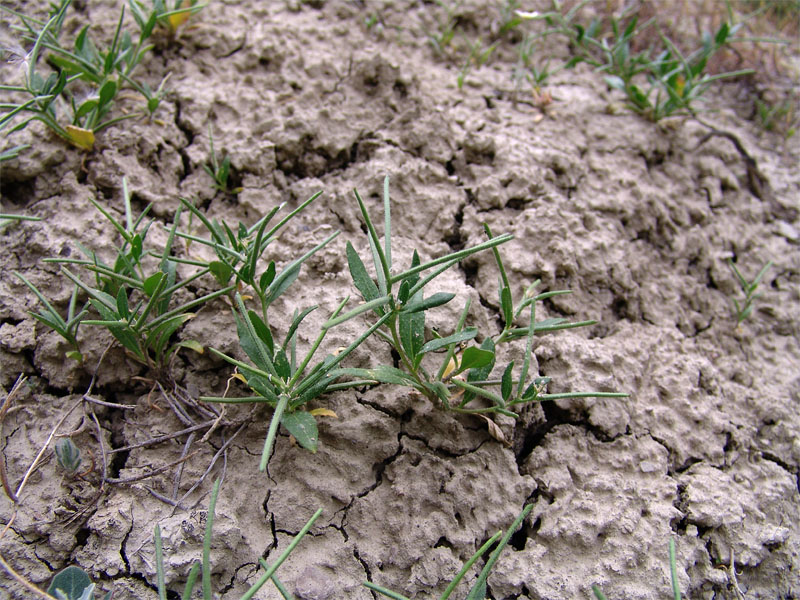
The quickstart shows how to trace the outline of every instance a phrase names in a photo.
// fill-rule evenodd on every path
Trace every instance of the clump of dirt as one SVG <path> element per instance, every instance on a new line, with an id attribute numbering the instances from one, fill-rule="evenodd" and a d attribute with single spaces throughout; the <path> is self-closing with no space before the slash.
<path id="1" fill-rule="evenodd" d="M 158 522 L 164 539 L 167 585 L 176 591 L 199 556 L 212 480 L 224 476 L 214 524 L 213 585 L 220 598 L 238 598 L 259 576 L 258 558 L 273 561 L 318 507 L 324 513 L 278 574 L 300 599 L 373 598 L 361 582 L 369 580 L 418 599 L 440 594 L 468 557 L 499 528 L 507 528 L 527 502 L 535 507 L 489 577 L 489 596 L 497 600 L 588 597 L 595 582 L 611 597 L 650 600 L 669 590 L 668 539 L 676 539 L 678 582 L 685 598 L 735 597 L 735 585 L 748 599 L 800 597 L 800 299 L 799 146 L 761 131 L 738 115 L 724 91 L 711 90 L 714 111 L 703 118 L 728 135 L 712 135 L 695 120 L 678 118 L 654 125 L 631 113 L 607 110 L 621 101 L 598 74 L 579 68 L 551 78 L 547 111 L 516 100 L 508 64 L 498 61 L 473 71 L 461 91 L 455 82 L 460 66 L 435 55 L 426 40 L 435 7 L 426 3 L 260 2 L 210 3 L 176 39 L 160 44 L 142 72 L 155 83 L 171 70 L 170 92 L 155 122 L 127 121 L 103 132 L 89 155 L 67 147 L 35 122 L 12 140 L 33 147 L 2 167 L 2 212 L 24 212 L 44 220 L 17 224 L 0 234 L 0 383 L 7 391 L 21 372 L 29 377 L 3 418 L 2 459 L 13 491 L 55 426 L 83 449 L 86 474 L 67 477 L 48 450 L 16 504 L 0 495 L 0 518 L 11 526 L 0 539 L 0 553 L 14 570 L 43 589 L 60 568 L 76 563 L 116 598 L 156 598 L 153 529 Z M 81 327 L 85 363 L 64 359 L 66 345 L 29 315 L 38 301 L 11 271 L 24 273 L 57 307 L 66 307 L 72 289 L 45 257 L 77 255 L 77 241 L 104 251 L 115 239 L 86 198 L 121 211 L 121 177 L 127 177 L 137 210 L 152 202 L 154 215 L 169 224 L 181 196 L 195 199 L 210 216 L 250 224 L 282 201 L 292 208 L 320 189 L 324 196 L 293 222 L 269 257 L 284 265 L 335 229 L 344 233 L 306 266 L 289 294 L 274 307 L 289 322 L 294 309 L 320 304 L 300 330 L 305 345 L 342 298 L 353 293 L 343 248 L 347 240 L 367 252 L 353 189 L 358 188 L 371 211 L 380 209 L 383 176 L 390 175 L 397 261 L 409 260 L 413 247 L 426 259 L 485 240 L 483 224 L 515 238 L 500 249 L 517 292 L 538 278 L 542 289 L 571 289 L 543 303 L 537 318 L 598 319 L 599 325 L 537 337 L 535 354 L 540 374 L 553 378 L 548 391 L 625 391 L 629 398 L 563 400 L 530 407 L 516 424 L 503 420 L 510 447 L 493 440 L 481 420 L 442 412 L 415 395 L 388 385 L 334 393 L 315 402 L 337 414 L 320 420 L 320 451 L 310 455 L 281 432 L 267 474 L 256 471 L 270 415 L 260 408 L 229 408 L 215 429 L 196 429 L 171 408 L 165 398 L 221 394 L 231 382 L 229 366 L 210 355 L 181 354 L 173 366 L 174 386 L 162 392 L 143 370 L 95 328 Z M 490 329 L 499 318 L 494 258 L 487 253 L 473 256 L 440 285 L 472 300 L 472 320 Z M 221 300 L 206 307 L 179 334 L 228 351 L 238 352 L 231 312 Z M 772 259 L 752 316 L 737 327 L 730 298 L 741 295 L 726 257 L 751 276 Z M 216 192 L 206 172 L 209 122 L 218 154 L 227 154 L 242 191 L 236 196 Z M 76 1 L 71 19 L 113 32 L 118 6 Z M 353 367 L 390 354 L 376 339 L 351 358 Z M 470 0 L 458 18 L 477 27 L 488 8 Z M 359 334 L 357 322 L 331 331 L 331 349 Z M 5 574 L 0 583 L 11 599 L 32 596 Z M 452 327 L 457 313 L 442 310 L 435 325 Z M 481 569 L 478 564 L 455 594 L 461 598 Z M 211 280 L 197 283 L 198 296 L 214 286 Z M 364 23 L 378 10 L 380 27 Z M 258 598 L 279 598 L 265 587 Z M 136 445 L 161 435 L 158 445 Z"/>

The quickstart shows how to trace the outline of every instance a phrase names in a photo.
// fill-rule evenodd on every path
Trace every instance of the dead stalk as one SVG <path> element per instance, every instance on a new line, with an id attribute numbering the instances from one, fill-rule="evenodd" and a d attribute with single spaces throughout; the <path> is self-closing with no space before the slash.
<path id="1" fill-rule="evenodd" d="M 7 395 L 0 410 L 0 439 L 4 439 L 3 430 L 4 419 L 12 403 L 15 396 L 27 378 L 21 373 L 17 379 L 11 390 Z M 0 480 L 7 496 L 11 499 L 14 504 L 17 504 L 18 500 L 11 488 L 8 481 L 5 465 L 5 455 L 0 458 Z"/>

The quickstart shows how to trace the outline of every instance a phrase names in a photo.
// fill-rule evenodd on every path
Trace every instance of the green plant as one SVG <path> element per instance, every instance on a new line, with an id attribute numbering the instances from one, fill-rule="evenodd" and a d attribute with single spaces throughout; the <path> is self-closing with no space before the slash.
<path id="1" fill-rule="evenodd" d="M 498 44 L 494 43 L 484 49 L 483 42 L 480 38 L 473 42 L 465 37 L 464 40 L 469 49 L 469 53 L 457 78 L 458 89 L 462 89 L 466 77 L 473 66 L 480 67 L 486 64 Z"/>
<path id="2" fill-rule="evenodd" d="M 203 546 L 202 561 L 193 563 L 180 598 L 187 600 L 191 598 L 199 573 L 201 576 L 201 586 L 203 600 L 212 600 L 210 554 L 215 508 L 221 480 L 217 480 L 214 485 L 207 515 Z M 253 584 L 241 598 L 241 600 L 250 600 L 268 581 L 272 581 L 283 597 L 289 599 L 293 598 L 277 577 L 275 573 L 307 533 L 322 513 L 320 508 L 306 523 L 274 563 L 270 565 L 263 559 L 259 559 L 259 563 L 265 571 L 255 584 Z M 158 594 L 160 600 L 166 600 L 167 594 L 163 561 L 163 553 L 160 527 L 156 524 L 154 532 Z"/>
<path id="3" fill-rule="evenodd" d="M 675 542 L 674 539 L 670 538 L 669 543 L 669 560 L 673 600 L 681 600 L 681 595 L 678 582 L 676 560 Z M 592 590 L 597 600 L 608 600 L 598 585 L 592 585 Z"/>
<path id="4" fill-rule="evenodd" d="M 793 96 L 774 103 L 765 102 L 757 98 L 755 100 L 757 122 L 767 131 L 774 131 L 778 132 L 787 140 L 795 135 L 800 119 L 800 113 L 797 109 L 797 101 Z"/>
<path id="5" fill-rule="evenodd" d="M 48 588 L 47 593 L 59 600 L 94 600 L 94 595 L 95 585 L 84 571 L 80 568 L 76 566 L 68 566 L 57 574 Z M 110 600 L 112 596 L 112 592 L 108 592 L 103 598 L 105 600 Z"/>
<path id="6" fill-rule="evenodd" d="M 324 327 L 331 327 L 370 310 L 379 318 L 371 327 L 390 345 L 399 358 L 400 367 L 381 365 L 369 368 L 345 368 L 337 370 L 339 374 L 377 383 L 388 383 L 412 388 L 445 410 L 468 414 L 500 413 L 514 417 L 518 416 L 512 409 L 529 402 L 580 397 L 623 397 L 627 394 L 598 392 L 551 394 L 542 393 L 550 378 L 536 376 L 529 378 L 534 334 L 590 325 L 595 321 L 569 323 L 563 317 L 536 322 L 535 303 L 554 296 L 571 292 L 564 290 L 534 294 L 538 281 L 529 286 L 515 305 L 511 287 L 497 247 L 511 239 L 510 235 L 494 236 L 486 225 L 488 241 L 422 264 L 416 250 L 408 270 L 396 272 L 392 260 L 390 202 L 387 177 L 384 183 L 384 240 L 382 244 L 360 195 L 355 192 L 367 229 L 377 281 L 373 281 L 359 255 L 349 242 L 346 249 L 351 277 L 366 304 L 327 322 Z M 499 269 L 499 305 L 504 326 L 500 333 L 479 335 L 477 328 L 466 326 L 470 305 L 468 300 L 451 335 L 441 336 L 436 332 L 426 341 L 426 312 L 454 300 L 455 293 L 438 292 L 426 297 L 423 290 L 432 280 L 467 256 L 491 248 Z M 501 367 L 499 376 L 492 378 L 499 345 L 520 339 L 526 340 L 522 365 L 515 374 L 514 360 Z M 527 318 L 524 327 L 514 323 L 526 310 Z"/>
<path id="7" fill-rule="evenodd" d="M 443 593 L 439 596 L 439 600 L 447 600 L 475 562 L 489 550 L 496 543 L 497 545 L 489 557 L 475 582 L 468 593 L 465 600 L 484 600 L 487 592 L 487 581 L 489 573 L 494 566 L 515 532 L 532 509 L 534 505 L 526 505 L 523 510 L 505 533 L 499 531 L 485 543 L 478 550 L 465 564 L 449 584 Z M 401 594 L 370 582 L 365 582 L 364 585 L 370 589 L 394 600 L 409 600 Z"/>
<path id="8" fill-rule="evenodd" d="M 714 82 L 753 73 L 752 69 L 745 69 L 713 75 L 704 72 L 708 60 L 721 48 L 733 41 L 732 37 L 740 26 L 723 23 L 712 38 L 706 31 L 703 36 L 703 46 L 685 57 L 663 33 L 660 37 L 666 47 L 647 67 L 649 86 L 645 91 L 632 83 L 627 84 L 620 78 L 614 79 L 615 72 L 606 80 L 609 85 L 625 92 L 632 110 L 645 116 L 654 121 L 673 115 L 693 115 L 697 113 L 696 104 Z"/>
<path id="9" fill-rule="evenodd" d="M 73 476 L 78 470 L 82 461 L 80 450 L 69 437 L 60 439 L 56 442 L 54 450 L 56 455 L 58 465 Z"/>
<path id="10" fill-rule="evenodd" d="M 452 4 L 444 0 L 436 0 L 436 4 L 445 11 L 445 19 L 437 18 L 437 23 L 438 29 L 434 32 L 428 34 L 428 39 L 437 55 L 444 55 L 451 44 L 455 36 L 457 19 L 455 14 L 460 4 L 460 0 Z"/>
<path id="11" fill-rule="evenodd" d="M 38 217 L 27 216 L 23 215 L 9 214 L 4 214 L 0 213 L 0 231 L 1 231 L 10 225 L 15 222 L 22 221 L 39 221 L 42 220 Z"/>
<path id="12" fill-rule="evenodd" d="M 14 271 L 14 275 L 20 279 L 34 294 L 46 309 L 40 313 L 28 312 L 32 317 L 54 330 L 73 348 L 65 354 L 78 362 L 82 361 L 82 356 L 77 338 L 77 331 L 81 321 L 88 311 L 85 305 L 81 310 L 77 311 L 77 296 L 80 288 L 76 285 L 73 289 L 68 308 L 66 320 L 61 315 L 33 284 L 19 272 Z"/>
<path id="13" fill-rule="evenodd" d="M 771 260 L 767 262 L 752 281 L 748 282 L 738 269 L 732 259 L 728 258 L 728 264 L 734 273 L 742 291 L 745 296 L 741 304 L 737 299 L 733 298 L 735 313 L 734 313 L 737 320 L 737 325 L 749 317 L 753 309 L 753 301 L 762 295 L 756 293 L 759 284 L 769 268 L 774 264 Z"/>
<path id="14" fill-rule="evenodd" d="M 0 152 L 0 163 L 7 161 L 12 160 L 17 158 L 20 152 L 30 147 L 30 144 L 22 144 L 7 149 Z M 15 218 L 13 215 L 1 215 L 0 218 L 1 219 Z M 0 222 L 0 230 L 3 227 L 2 222 Z"/>
<path id="15" fill-rule="evenodd" d="M 224 193 L 236 194 L 241 191 L 241 188 L 228 189 L 228 180 L 230 173 L 230 157 L 226 155 L 220 164 L 215 151 L 211 126 L 210 122 L 208 128 L 209 132 L 209 139 L 210 149 L 209 158 L 210 162 L 202 166 L 206 172 L 214 181 L 214 188 Z"/>
<path id="16" fill-rule="evenodd" d="M 285 225 L 320 196 L 321 191 L 300 205 L 268 231 L 269 224 L 281 207 L 276 207 L 250 228 L 240 223 L 236 233 L 227 223 L 209 219 L 185 199 L 183 203 L 211 234 L 206 238 L 183 232 L 176 234 L 192 243 L 196 242 L 214 250 L 218 261 L 182 260 L 203 268 L 203 272 L 211 272 L 227 290 L 237 290 L 246 285 L 258 300 L 260 311 L 248 310 L 240 293 L 232 293 L 233 312 L 241 347 L 253 364 L 245 363 L 212 348 L 211 351 L 238 368 L 243 379 L 256 395 L 244 398 L 202 397 L 203 401 L 224 403 L 263 402 L 275 408 L 262 454 L 260 469 L 265 470 L 279 425 L 283 424 L 305 448 L 315 452 L 317 444 L 317 429 L 314 415 L 302 409 L 307 402 L 325 392 L 343 387 L 335 384 L 330 371 L 367 337 L 362 335 L 347 349 L 335 357 L 330 355 L 312 367 L 311 363 L 327 332 L 323 330 L 301 360 L 297 355 L 296 332 L 304 320 L 317 306 L 311 307 L 293 315 L 288 331 L 282 342 L 276 344 L 276 336 L 270 323 L 269 308 L 285 292 L 298 276 L 304 262 L 332 241 L 339 233 L 334 233 L 278 272 L 273 259 L 262 269 L 258 263 L 267 247 L 274 242 Z M 333 316 L 338 315 L 344 305 L 343 301 Z"/>
<path id="17" fill-rule="evenodd" d="M 34 45 L 29 54 L 17 49 L 23 72 L 23 85 L 0 85 L 0 90 L 18 93 L 29 98 L 22 102 L 0 104 L 0 109 L 5 111 L 0 118 L 0 130 L 10 125 L 18 115 L 32 113 L 11 128 L 11 133 L 24 128 L 33 120 L 39 120 L 64 139 L 84 150 L 93 149 L 96 133 L 118 122 L 145 114 L 152 115 L 163 97 L 165 78 L 154 93 L 147 84 L 133 80 L 133 72 L 152 46 L 146 44 L 156 25 L 177 23 L 185 16 L 200 9 L 195 2 L 176 2 L 174 10 L 167 10 L 163 0 L 155 0 L 149 12 L 138 0 L 130 0 L 131 11 L 140 29 L 137 41 L 123 26 L 125 7 L 121 11 L 110 47 L 98 48 L 89 35 L 89 25 L 85 25 L 75 38 L 72 50 L 65 47 L 60 40 L 61 29 L 71 0 L 60 0 L 58 4 L 52 3 L 48 21 L 41 21 L 4 7 L 0 7 L 18 18 L 23 25 L 14 27 L 24 42 Z M 116 97 L 127 84 L 145 97 L 145 112 L 110 116 Z M 48 52 L 47 61 L 53 69 L 48 75 L 36 66 L 42 52 Z"/>
<path id="18" fill-rule="evenodd" d="M 285 292 L 298 276 L 304 262 L 338 236 L 338 231 L 332 234 L 305 254 L 291 262 L 278 274 L 274 259 L 270 261 L 264 269 L 260 268 L 259 261 L 269 245 L 277 239 L 283 228 L 291 219 L 311 205 L 323 192 L 318 192 L 301 204 L 268 230 L 269 224 L 284 205 L 277 206 L 249 228 L 241 223 L 234 229 L 227 222 L 210 219 L 189 201 L 181 199 L 182 204 L 191 214 L 191 218 L 197 218 L 209 233 L 210 238 L 204 238 L 188 232 L 176 231 L 177 236 L 186 240 L 188 245 L 197 243 L 213 250 L 218 260 L 186 259 L 174 259 L 178 262 L 201 267 L 198 277 L 210 272 L 221 286 L 225 286 L 232 291 L 248 286 L 260 303 L 261 317 L 265 324 L 269 324 L 268 313 L 269 306 Z"/>
<path id="19" fill-rule="evenodd" d="M 176 282 L 176 262 L 170 255 L 181 213 L 178 209 L 165 246 L 156 256 L 161 259 L 157 261 L 146 250 L 147 237 L 152 221 L 144 222 L 150 206 L 146 207 L 137 218 L 133 218 L 130 192 L 123 178 L 124 224 L 93 199 L 92 204 L 112 225 L 122 237 L 122 244 L 114 250 L 116 255 L 113 265 L 105 264 L 93 249 L 77 244 L 85 259 L 60 258 L 44 259 L 48 262 L 81 266 L 93 276 L 93 283 L 88 283 L 62 265 L 62 273 L 76 286 L 66 320 L 62 318 L 38 290 L 20 274 L 15 273 L 36 295 L 46 308 L 44 313 L 31 315 L 55 330 L 73 346 L 75 359 L 80 357 L 76 334 L 79 324 L 104 326 L 137 361 L 161 373 L 171 356 L 181 347 L 202 352 L 202 346 L 193 339 L 171 344 L 172 334 L 194 315 L 189 310 L 234 290 L 234 284 L 171 308 L 171 299 L 176 292 L 207 272 L 201 271 L 180 282 Z M 76 299 L 79 292 L 86 294 L 89 302 L 77 313 Z M 90 308 L 94 309 L 100 319 L 85 319 Z"/>

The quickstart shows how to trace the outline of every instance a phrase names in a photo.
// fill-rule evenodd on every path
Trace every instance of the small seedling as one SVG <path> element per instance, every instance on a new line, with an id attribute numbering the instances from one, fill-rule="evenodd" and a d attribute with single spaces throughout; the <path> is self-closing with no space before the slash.
<path id="1" fill-rule="evenodd" d="M 769 268 L 773 265 L 772 261 L 767 262 L 752 281 L 748 282 L 738 269 L 732 259 L 728 258 L 728 263 L 733 271 L 740 286 L 745 296 L 741 303 L 735 298 L 733 300 L 735 311 L 735 316 L 737 320 L 737 325 L 749 317 L 753 309 L 753 301 L 762 295 L 755 293 L 763 277 Z"/>
<path id="2" fill-rule="evenodd" d="M 672 594 L 673 600 L 681 600 L 681 596 L 677 573 L 676 556 L 675 543 L 674 539 L 670 538 L 669 543 L 669 560 L 671 580 Z M 608 600 L 598 585 L 592 585 L 592 590 L 597 600 Z"/>
<path id="3" fill-rule="evenodd" d="M 66 353 L 66 356 L 80 363 L 83 359 L 77 339 L 78 328 L 82 320 L 87 314 L 87 307 L 77 310 L 77 303 L 78 293 L 80 288 L 76 285 L 73 289 L 68 308 L 66 320 L 61 315 L 33 284 L 19 272 L 14 271 L 14 275 L 20 279 L 34 294 L 44 306 L 45 310 L 40 313 L 28 312 L 31 316 L 55 331 L 65 340 L 69 343 L 72 349 Z"/>
<path id="4" fill-rule="evenodd" d="M 94 600 L 95 585 L 86 573 L 80 568 L 76 566 L 68 566 L 57 574 L 47 590 L 47 593 L 59 600 Z M 110 600 L 112 596 L 112 592 L 108 592 L 103 598 L 103 600 Z"/>
<path id="5" fill-rule="evenodd" d="M 80 449 L 74 443 L 70 438 L 62 438 L 55 443 L 55 452 L 58 465 L 68 473 L 72 475 L 76 474 L 82 462 Z"/>
<path id="6" fill-rule="evenodd" d="M 458 89 L 462 89 L 464 83 L 466 78 L 473 66 L 480 67 L 486 64 L 498 44 L 494 43 L 489 46 L 484 48 L 482 39 L 478 39 L 473 42 L 465 37 L 464 39 L 466 44 L 469 48 L 469 53 L 461 70 L 457 78 Z"/>
<path id="7" fill-rule="evenodd" d="M 442 20 L 437 18 L 438 30 L 428 35 L 428 39 L 436 53 L 441 56 L 445 55 L 455 36 L 457 19 L 455 14 L 460 4 L 460 1 L 451 4 L 445 0 L 436 0 L 436 4 L 445 11 L 445 18 Z"/>
<path id="8" fill-rule="evenodd" d="M 527 505 L 506 532 L 499 531 L 486 542 L 464 565 L 439 598 L 439 600 L 447 600 L 475 562 L 497 543 L 496 547 L 489 557 L 475 582 L 467 595 L 465 600 L 485 600 L 487 591 L 487 579 L 492 569 L 514 533 L 520 526 L 533 507 L 533 505 Z M 394 600 L 409 600 L 406 596 L 370 582 L 364 582 L 366 587 L 385 596 Z"/>
<path id="9" fill-rule="evenodd" d="M 211 124 L 208 125 L 210 150 L 209 157 L 209 163 L 202 166 L 206 172 L 214 181 L 214 188 L 224 193 L 236 194 L 240 192 L 241 188 L 228 189 L 228 181 L 230 173 L 230 156 L 225 156 L 220 163 L 215 150 Z"/>
<path id="10" fill-rule="evenodd" d="M 368 233 L 377 283 L 370 276 L 362 260 L 350 243 L 346 249 L 351 277 L 366 304 L 326 323 L 324 327 L 331 327 L 370 311 L 379 318 L 372 326 L 399 357 L 399 366 L 381 365 L 369 368 L 343 368 L 337 372 L 343 376 L 356 377 L 362 380 L 399 385 L 411 388 L 445 410 L 468 414 L 499 413 L 516 418 L 515 408 L 526 403 L 575 397 L 626 397 L 621 393 L 589 392 L 554 394 L 542 393 L 550 378 L 535 376 L 529 380 L 534 334 L 590 325 L 595 321 L 569 322 L 562 318 L 535 321 L 535 303 L 557 295 L 571 293 L 567 290 L 533 293 L 539 281 L 529 285 L 517 303 L 513 301 L 512 288 L 497 247 L 513 238 L 509 235 L 494 236 L 485 225 L 488 241 L 422 264 L 416 250 L 408 270 L 396 272 L 392 260 L 390 203 L 387 177 L 384 183 L 384 241 L 380 239 L 360 195 L 355 192 Z M 439 292 L 426 297 L 423 290 L 435 278 L 467 256 L 488 249 L 492 250 L 499 268 L 499 305 L 504 327 L 499 334 L 479 333 L 478 328 L 465 326 L 471 304 L 467 302 L 451 334 L 442 336 L 435 332 L 431 339 L 426 339 L 426 312 L 454 300 L 455 293 Z M 521 367 L 516 372 L 514 360 L 500 368 L 500 376 L 492 377 L 499 345 L 519 339 L 525 339 L 525 352 Z M 517 326 L 515 322 L 526 310 L 528 314 L 526 326 Z"/>

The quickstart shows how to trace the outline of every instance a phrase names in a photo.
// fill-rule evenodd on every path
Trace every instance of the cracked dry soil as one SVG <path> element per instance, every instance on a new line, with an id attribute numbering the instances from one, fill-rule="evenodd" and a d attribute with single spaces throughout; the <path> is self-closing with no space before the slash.
<path id="1" fill-rule="evenodd" d="M 34 473 L 0 550 L 12 567 L 42 588 L 64 566 L 77 563 L 118 600 L 156 598 L 153 529 L 159 522 L 164 540 L 168 586 L 176 590 L 200 553 L 211 481 L 225 472 L 214 525 L 213 584 L 221 599 L 236 598 L 258 577 L 258 558 L 274 559 L 319 506 L 324 515 L 279 572 L 299 600 L 372 598 L 361 583 L 367 579 L 417 598 L 434 598 L 481 543 L 510 523 L 528 501 L 535 507 L 488 579 L 491 598 L 564 600 L 591 597 L 590 583 L 600 584 L 610 599 L 651 600 L 669 595 L 668 538 L 676 537 L 678 579 L 685 598 L 736 598 L 728 565 L 734 560 L 739 586 L 748 600 L 800 598 L 800 395 L 798 206 L 800 149 L 765 135 L 739 116 L 725 91 L 714 90 L 712 123 L 740 139 L 762 172 L 770 193 L 752 187 L 746 163 L 730 139 L 719 136 L 703 141 L 707 129 L 687 118 L 656 125 L 607 107 L 620 101 L 597 74 L 581 70 L 560 73 L 549 87 L 554 99 L 546 114 L 514 98 L 508 61 L 498 60 L 471 75 L 462 92 L 456 89 L 457 66 L 433 57 L 424 32 L 434 27 L 430 5 L 420 2 L 284 2 L 211 2 L 177 40 L 162 39 L 142 66 L 145 79 L 156 83 L 169 70 L 171 93 L 153 124 L 131 120 L 102 133 L 92 154 L 75 150 L 33 125 L 12 141 L 34 146 L 2 171 L 2 210 L 42 216 L 43 222 L 17 224 L 0 235 L 0 382 L 7 391 L 20 372 L 30 379 L 4 421 L 2 449 L 9 480 L 15 487 L 58 420 L 77 403 L 61 426 L 97 465 L 83 480 L 67 480 L 49 457 Z M 342 296 L 353 293 L 343 252 L 346 239 L 366 250 L 352 187 L 377 211 L 383 175 L 390 175 L 398 259 L 407 261 L 414 246 L 427 258 L 484 240 L 482 222 L 516 237 L 500 249 L 518 289 L 540 277 L 545 289 L 573 289 L 544 303 L 538 318 L 598 319 L 598 325 L 538 337 L 535 353 L 540 374 L 554 378 L 549 391 L 625 391 L 629 398 L 560 401 L 529 408 L 517 423 L 501 421 L 512 447 L 493 441 L 480 420 L 443 413 L 416 396 L 388 386 L 332 394 L 316 402 L 339 416 L 321 421 L 321 448 L 312 456 L 281 434 L 267 476 L 256 469 L 270 414 L 258 408 L 245 428 L 248 409 L 229 409 L 225 423 L 204 440 L 201 431 L 137 449 L 136 443 L 185 428 L 137 366 L 114 346 L 97 374 L 93 396 L 128 409 L 78 403 L 110 338 L 87 326 L 82 329 L 86 365 L 67 362 L 60 339 L 28 316 L 38 301 L 10 272 L 20 270 L 62 308 L 71 291 L 46 257 L 74 253 L 77 240 L 107 250 L 114 239 L 86 198 L 121 209 L 121 177 L 127 176 L 137 210 L 152 202 L 155 216 L 169 223 L 181 196 L 197 199 L 210 215 L 249 224 L 278 203 L 293 205 L 324 189 L 316 206 L 295 220 L 270 257 L 286 263 L 335 229 L 344 234 L 307 264 L 292 291 L 272 311 L 288 318 L 295 307 L 322 305 L 300 332 L 305 344 Z M 488 252 L 452 271 L 438 285 L 473 300 L 472 320 L 486 330 L 497 326 L 496 269 Z M 185 353 L 175 362 L 174 377 L 191 394 L 221 394 L 231 369 L 211 356 Z M 230 313 L 221 301 L 204 308 L 179 334 L 236 353 Z M 726 258 L 734 255 L 747 275 L 773 259 L 752 317 L 735 328 L 730 298 L 740 294 Z M 205 171 L 210 121 L 218 150 L 229 155 L 240 195 L 215 194 Z M 68 33 L 91 21 L 94 33 L 114 31 L 119 2 L 81 1 L 65 25 Z M 461 17 L 468 26 L 488 27 L 494 13 L 482 2 L 465 2 Z M 388 355 L 377 339 L 352 357 L 351 367 Z M 184 463 L 177 486 L 174 467 L 147 479 L 130 480 L 180 459 L 186 448 L 197 453 Z M 156 497 L 181 498 L 218 455 L 210 476 L 175 509 Z M 351 322 L 331 335 L 331 349 L 344 344 L 359 326 Z M 0 597 L 31 597 L 3 574 Z M 457 308 L 437 310 L 434 325 L 452 327 Z M 109 481 L 100 489 L 100 439 L 107 453 Z M 367 30 L 364 15 L 380 7 L 384 24 Z M 3 494 L 0 517 L 7 524 L 14 507 Z M 454 596 L 463 597 L 480 564 Z M 213 284 L 202 280 L 192 291 L 203 294 Z M 256 598 L 279 597 L 266 586 Z"/>

